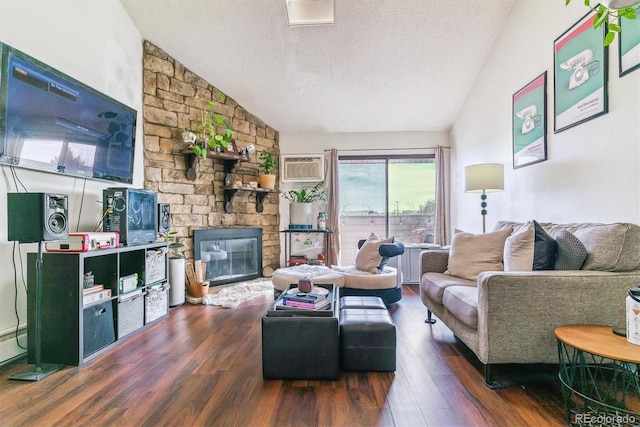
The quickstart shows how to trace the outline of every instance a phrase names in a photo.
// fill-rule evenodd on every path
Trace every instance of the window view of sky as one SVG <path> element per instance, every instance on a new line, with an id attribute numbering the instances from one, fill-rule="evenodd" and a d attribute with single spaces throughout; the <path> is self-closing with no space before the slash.
<path id="1" fill-rule="evenodd" d="M 350 214 L 369 212 L 374 213 L 385 213 L 385 169 L 384 160 L 361 163 L 341 162 L 339 168 L 340 192 L 340 212 Z M 389 200 L 387 208 L 391 214 L 407 212 L 417 212 L 429 201 L 435 200 L 435 163 L 411 162 L 396 160 L 389 163 Z"/>

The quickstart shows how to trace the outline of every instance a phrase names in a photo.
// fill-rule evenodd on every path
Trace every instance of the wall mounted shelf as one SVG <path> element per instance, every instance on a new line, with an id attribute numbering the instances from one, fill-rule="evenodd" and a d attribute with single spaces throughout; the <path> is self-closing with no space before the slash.
<path id="1" fill-rule="evenodd" d="M 232 176 L 232 172 L 237 162 L 248 162 L 249 160 L 247 157 L 236 154 L 232 154 L 224 152 L 210 151 L 207 151 L 207 158 L 222 160 L 223 162 L 226 175 L 225 180 L 225 185 L 229 186 L 233 183 Z M 193 149 L 185 148 L 179 152 L 187 156 L 187 163 L 188 167 L 187 172 L 187 178 L 193 182 L 197 177 L 197 173 L 196 170 L 198 161 L 202 158 L 194 153 Z"/>
<path id="2" fill-rule="evenodd" d="M 225 211 L 229 213 L 233 211 L 232 199 L 238 191 L 248 191 L 256 193 L 256 212 L 260 213 L 263 212 L 263 201 L 266 196 L 270 193 L 278 192 L 278 190 L 272 189 L 258 188 L 248 187 L 228 186 L 224 186 L 225 196 Z"/>

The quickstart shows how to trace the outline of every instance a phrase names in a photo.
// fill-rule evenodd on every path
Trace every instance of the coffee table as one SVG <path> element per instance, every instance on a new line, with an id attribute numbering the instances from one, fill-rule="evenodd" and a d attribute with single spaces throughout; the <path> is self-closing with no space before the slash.
<path id="1" fill-rule="evenodd" d="M 333 284 L 315 284 L 330 291 L 329 299 L 331 303 L 326 309 L 318 310 L 282 310 L 276 309 L 277 303 L 287 291 L 284 292 L 262 318 L 262 356 L 263 378 L 268 379 L 314 379 L 327 380 L 336 379 L 339 374 L 339 306 L 338 301 L 339 295 L 338 288 Z M 289 285 L 294 287 L 298 285 Z"/>

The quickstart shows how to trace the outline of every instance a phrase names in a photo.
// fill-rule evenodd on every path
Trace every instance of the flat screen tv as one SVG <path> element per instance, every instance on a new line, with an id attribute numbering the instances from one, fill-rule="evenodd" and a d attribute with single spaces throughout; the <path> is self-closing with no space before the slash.
<path id="1" fill-rule="evenodd" d="M 124 183 L 132 183 L 133 174 L 136 120 L 137 114 L 135 110 L 99 92 L 55 69 L 4 43 L 0 43 L 0 164 L 22 167 L 47 172 Z"/>

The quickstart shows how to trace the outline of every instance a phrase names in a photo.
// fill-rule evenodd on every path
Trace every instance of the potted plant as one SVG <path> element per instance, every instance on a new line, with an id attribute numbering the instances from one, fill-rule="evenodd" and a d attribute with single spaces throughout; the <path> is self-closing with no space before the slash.
<path id="1" fill-rule="evenodd" d="M 194 153 L 206 159 L 208 150 L 217 150 L 228 147 L 232 136 L 232 130 L 230 125 L 224 121 L 222 116 L 214 114 L 213 109 L 215 105 L 214 101 L 210 99 L 201 109 L 201 119 L 196 130 L 196 134 L 189 132 L 185 125 L 183 128 L 183 141 L 188 144 L 193 146 Z M 220 99 L 222 103 L 226 100 L 226 95 L 220 93 Z M 220 134 L 217 127 L 224 127 L 224 131 Z M 195 96 L 195 99 L 201 100 L 198 96 Z"/>
<path id="2" fill-rule="evenodd" d="M 283 192 L 282 195 L 285 199 L 291 202 L 290 207 L 290 226 L 313 226 L 313 203 L 319 201 L 326 201 L 327 196 L 324 187 L 324 180 L 311 187 L 304 187 L 300 189 L 294 189 Z"/>
<path id="3" fill-rule="evenodd" d="M 594 22 L 594 28 L 598 28 L 606 23 L 606 34 L 604 42 L 605 47 L 609 45 L 614 41 L 616 34 L 622 31 L 620 24 L 621 19 L 636 19 L 640 5 L 639 0 L 602 0 L 596 6 L 592 6 L 590 0 L 584 0 L 584 5 L 594 11 L 596 15 Z M 572 0 L 565 0 L 565 5 L 569 5 Z"/>
<path id="4" fill-rule="evenodd" d="M 160 238 L 164 241 L 168 243 L 169 257 L 169 283 L 171 286 L 169 289 L 169 306 L 175 306 L 184 303 L 185 299 L 185 258 L 182 252 L 185 245 L 177 241 L 177 231 L 169 231 L 167 232 L 160 233 Z"/>
<path id="5" fill-rule="evenodd" d="M 276 173 L 278 165 L 278 160 L 276 155 L 270 150 L 265 150 L 260 153 L 259 158 L 261 161 L 260 166 L 260 171 L 258 180 L 260 188 L 275 189 Z"/>

